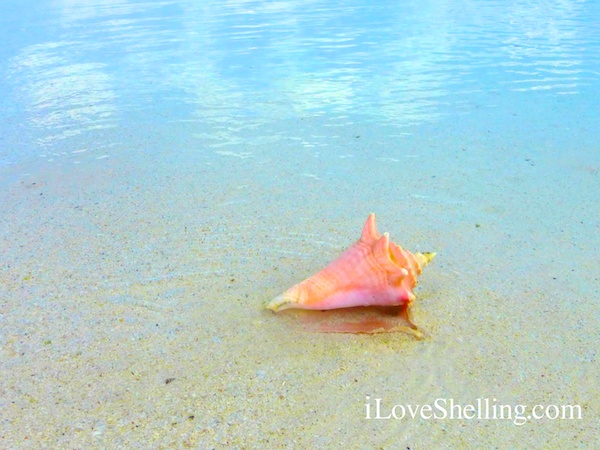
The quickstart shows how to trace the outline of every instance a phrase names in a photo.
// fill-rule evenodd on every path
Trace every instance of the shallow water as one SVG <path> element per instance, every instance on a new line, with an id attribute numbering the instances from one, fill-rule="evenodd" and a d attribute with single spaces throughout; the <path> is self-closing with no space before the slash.
<path id="1" fill-rule="evenodd" d="M 8 448 L 221 448 L 340 448 L 597 447 L 599 439 L 598 289 L 600 130 L 600 3 L 568 1 L 426 3 L 364 2 L 225 2 L 92 0 L 84 2 L 5 2 L 0 8 L 0 283 L 0 446 Z M 377 212 L 379 229 L 410 250 L 439 253 L 422 275 L 412 318 L 427 336 L 423 341 L 405 334 L 355 335 L 309 334 L 292 321 L 264 310 L 262 303 L 324 266 L 356 239 L 369 212 Z M 466 406 L 482 399 L 502 405 L 527 405 L 525 424 L 513 419 L 366 419 L 367 406 L 380 397 L 384 416 L 395 405 L 432 405 L 440 398 Z M 531 419 L 532 405 L 579 405 L 582 419 Z"/>

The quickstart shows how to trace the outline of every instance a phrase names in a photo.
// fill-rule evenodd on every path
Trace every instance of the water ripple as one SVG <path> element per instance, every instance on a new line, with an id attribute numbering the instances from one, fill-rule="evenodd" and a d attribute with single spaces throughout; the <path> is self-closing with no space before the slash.
<path id="1" fill-rule="evenodd" d="M 60 140 L 133 121 L 148 121 L 149 112 L 158 105 L 169 114 L 162 121 L 217 123 L 237 117 L 273 119 L 330 115 L 344 116 L 358 111 L 380 122 L 410 124 L 433 122 L 444 116 L 457 114 L 454 106 L 488 91 L 577 95 L 599 83 L 600 27 L 595 20 L 599 6 L 579 1 L 541 2 L 468 2 L 427 5 L 386 1 L 374 5 L 358 0 L 337 4 L 322 0 L 275 2 L 248 1 L 208 2 L 181 1 L 137 2 L 122 0 L 93 0 L 81 4 L 68 1 L 42 2 L 39 11 L 29 11 L 25 4 L 20 11 L 23 23 L 37 21 L 26 38 L 12 40 L 8 30 L 0 33 L 8 44 L 2 51 L 8 62 L 0 67 L 9 97 L 5 103 L 23 106 L 29 125 L 40 132 L 39 142 L 46 147 Z M 4 29 L 11 30 L 8 17 Z"/>

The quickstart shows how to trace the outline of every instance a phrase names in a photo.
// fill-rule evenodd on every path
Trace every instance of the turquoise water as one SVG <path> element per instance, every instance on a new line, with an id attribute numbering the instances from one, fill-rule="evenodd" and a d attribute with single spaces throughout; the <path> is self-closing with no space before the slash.
<path id="1" fill-rule="evenodd" d="M 195 448 L 230 445 L 247 448 L 355 448 L 356 442 L 387 448 L 501 447 L 529 448 L 559 444 L 591 449 L 598 440 L 598 287 L 600 132 L 600 2 L 579 1 L 448 2 L 284 1 L 129 1 L 115 0 L 10 2 L 0 5 L 0 276 L 1 372 L 4 383 L 1 446 Z M 407 336 L 307 335 L 299 326 L 263 310 L 261 304 L 322 267 L 355 241 L 369 212 L 376 212 L 380 229 L 411 250 L 439 252 L 424 274 L 414 309 L 415 319 L 430 338 L 422 342 Z M 393 403 L 431 403 L 441 395 L 472 403 L 476 398 L 497 397 L 504 403 L 582 404 L 583 419 L 532 421 L 517 427 L 509 421 L 369 421 L 364 419 L 366 394 Z"/>
<path id="2" fill-rule="evenodd" d="M 188 130 L 188 139 L 198 152 L 202 146 L 233 145 L 245 129 L 264 139 L 277 139 L 281 122 L 317 119 L 324 125 L 342 127 L 347 124 L 390 126 L 398 133 L 415 133 L 425 124 L 468 131 L 466 123 L 482 132 L 502 129 L 514 136 L 545 136 L 548 141 L 565 140 L 581 155 L 597 142 L 593 121 L 599 111 L 594 96 L 598 86 L 599 30 L 595 22 L 599 7 L 595 2 L 540 2 L 441 4 L 345 2 L 339 6 L 324 2 L 202 2 L 104 2 L 40 2 L 33 9 L 21 2 L 3 6 L 2 86 L 3 98 L 3 165 L 16 163 L 86 145 L 89 140 L 105 138 L 89 150 L 95 157 L 106 151 L 114 157 L 127 146 L 123 139 L 108 138 L 122 130 L 144 134 L 141 129 L 176 124 Z M 46 158 L 65 165 L 83 157 L 69 152 L 66 158 Z"/>

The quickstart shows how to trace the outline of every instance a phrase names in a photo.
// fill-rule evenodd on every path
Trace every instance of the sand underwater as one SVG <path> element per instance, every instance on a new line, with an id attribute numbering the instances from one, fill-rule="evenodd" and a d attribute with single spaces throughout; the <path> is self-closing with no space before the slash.
<path id="1" fill-rule="evenodd" d="M 595 302 L 598 236 L 592 210 L 598 172 L 562 160 L 537 158 L 535 167 L 522 158 L 505 174 L 496 171 L 484 190 L 479 187 L 510 155 L 497 152 L 488 166 L 473 167 L 469 150 L 454 148 L 445 159 L 428 157 L 435 145 L 419 142 L 420 157 L 400 160 L 395 177 L 376 182 L 388 168 L 374 160 L 329 177 L 327 165 L 313 168 L 319 180 L 294 173 L 295 161 L 278 160 L 281 167 L 274 176 L 268 147 L 255 149 L 251 159 L 228 157 L 208 162 L 191 155 L 184 166 L 177 161 L 180 154 L 138 157 L 134 154 L 102 159 L 68 171 L 45 168 L 6 185 L 3 191 L 2 252 L 2 445 L 7 448 L 204 447 L 212 446 L 341 448 L 359 442 L 366 447 L 396 448 L 398 441 L 412 448 L 483 446 L 507 447 L 517 440 L 530 447 L 567 443 L 583 449 L 598 437 L 597 314 Z M 368 208 L 379 211 L 379 229 L 391 231 L 396 241 L 415 251 L 435 249 L 439 256 L 422 274 L 413 319 L 429 336 L 422 341 L 403 334 L 362 335 L 306 333 L 301 327 L 262 308 L 263 302 L 323 266 L 357 238 Z M 506 404 L 581 404 L 582 420 L 531 420 L 518 427 L 509 420 L 365 420 L 366 397 L 382 399 L 383 405 L 432 403 L 439 397 L 466 404 L 485 397 Z M 591 188 L 584 191 L 564 181 L 565 172 Z M 355 130 L 370 149 L 368 130 Z M 368 178 L 359 187 L 348 181 L 354 176 Z M 358 145 L 353 134 L 342 145 Z M 156 147 L 170 148 L 173 143 L 157 142 Z"/>
<path id="2" fill-rule="evenodd" d="M 308 448 L 323 449 L 374 448 L 397 449 L 470 448 L 600 448 L 599 312 L 599 116 L 593 88 L 598 79 L 574 95 L 555 95 L 535 90 L 517 95 L 505 88 L 478 91 L 461 104 L 452 103 L 434 118 L 400 125 L 395 112 L 310 114 L 310 110 L 287 111 L 286 99 L 249 115 L 183 120 L 186 113 L 164 107 L 159 101 L 108 128 L 86 128 L 82 133 L 45 140 L 44 131 L 27 132 L 31 116 L 17 109 L 4 110 L 0 172 L 0 448 Z M 378 229 L 409 250 L 438 252 L 419 280 L 412 318 L 426 336 L 421 340 L 403 332 L 372 335 L 310 333 L 289 317 L 264 310 L 263 303 L 326 265 L 358 238 L 366 216 L 377 212 Z M 480 418 L 374 418 L 377 398 L 386 417 L 394 405 L 433 405 L 437 398 L 464 405 L 485 401 L 505 405 L 527 405 L 523 420 Z M 582 418 L 531 418 L 533 405 L 577 405 Z"/>

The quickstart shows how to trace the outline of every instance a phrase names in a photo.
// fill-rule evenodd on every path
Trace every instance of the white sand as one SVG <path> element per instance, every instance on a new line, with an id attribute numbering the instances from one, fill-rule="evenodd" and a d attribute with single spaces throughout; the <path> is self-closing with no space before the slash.
<path id="1" fill-rule="evenodd" d="M 345 149 L 355 158 L 338 158 L 333 148 L 318 158 L 293 147 L 237 149 L 242 158 L 228 152 L 154 156 L 129 153 L 94 161 L 92 157 L 76 168 L 46 167 L 11 183 L 2 195 L 0 290 L 0 415 L 2 448 L 470 448 L 592 448 L 598 443 L 600 406 L 597 343 L 600 330 L 597 310 L 599 238 L 597 208 L 598 168 L 550 158 L 529 165 L 522 156 L 498 151 L 481 161 L 446 140 L 449 151 L 433 159 L 435 148 L 423 142 L 404 143 L 405 153 L 420 156 L 403 159 L 362 130 L 363 150 Z M 403 334 L 349 335 L 308 334 L 288 319 L 261 309 L 263 302 L 321 267 L 357 238 L 368 212 L 377 212 L 379 229 L 410 250 L 439 252 L 422 276 L 413 318 L 430 337 L 421 342 Z M 366 420 L 365 396 L 382 399 L 384 415 L 396 404 L 431 404 L 442 397 L 463 405 L 485 399 L 508 405 L 581 405 L 582 420 L 529 420 L 521 426 L 510 420 Z M 474 135 L 469 151 L 481 151 L 491 143 Z M 393 153 L 398 161 L 376 161 Z"/>

